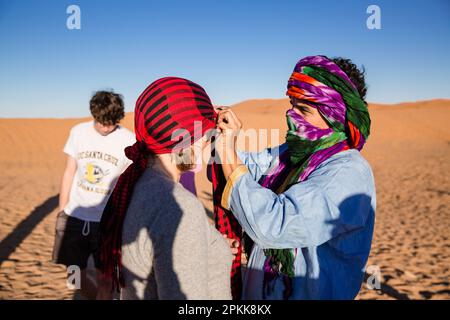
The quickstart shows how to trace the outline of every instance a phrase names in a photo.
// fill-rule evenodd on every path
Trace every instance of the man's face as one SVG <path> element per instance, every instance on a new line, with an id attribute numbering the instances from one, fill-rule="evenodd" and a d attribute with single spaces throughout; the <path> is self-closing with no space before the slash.
<path id="1" fill-rule="evenodd" d="M 96 121 L 94 121 L 94 127 L 98 133 L 99 133 L 104 136 L 106 136 L 113 132 L 117 127 L 117 124 L 111 125 L 104 125 Z"/>
<path id="2" fill-rule="evenodd" d="M 313 126 L 323 129 L 325 129 L 329 128 L 329 125 L 317 109 L 302 103 L 296 98 L 292 97 L 290 101 L 292 106 L 293 106 L 294 111 L 302 117 Z"/>

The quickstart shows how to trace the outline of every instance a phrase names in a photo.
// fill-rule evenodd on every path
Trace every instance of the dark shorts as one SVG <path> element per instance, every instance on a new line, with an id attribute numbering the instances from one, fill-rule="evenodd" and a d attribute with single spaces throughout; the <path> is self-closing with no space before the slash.
<path id="1" fill-rule="evenodd" d="M 69 216 L 62 211 L 57 215 L 55 241 L 53 251 L 53 256 L 52 260 L 54 263 L 61 264 L 68 266 L 75 265 L 84 270 L 87 267 L 89 255 L 93 255 L 95 267 L 98 269 L 100 266 L 100 262 L 98 248 L 98 234 L 99 222 L 89 222 Z"/>

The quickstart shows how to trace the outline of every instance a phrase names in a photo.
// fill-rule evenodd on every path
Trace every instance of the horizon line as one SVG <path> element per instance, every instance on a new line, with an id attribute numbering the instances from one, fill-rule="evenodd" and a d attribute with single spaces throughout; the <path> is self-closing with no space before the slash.
<path id="1" fill-rule="evenodd" d="M 381 106 L 385 107 L 402 105 L 409 104 L 416 104 L 441 101 L 450 103 L 450 98 L 431 98 L 433 99 L 428 99 L 412 101 L 408 101 L 393 103 L 385 103 L 371 102 L 367 102 L 368 106 Z M 21 117 L 4 117 L 0 116 L 0 120 L 69 120 L 89 118 L 92 117 L 89 113 L 85 116 L 61 117 L 25 117 L 27 116 Z M 287 97 L 285 98 L 261 98 L 249 99 L 229 105 L 231 107 L 241 104 L 253 101 L 261 101 L 266 100 L 279 101 L 288 99 Z M 125 115 L 134 113 L 134 111 L 125 111 Z M 216 106 L 226 106 L 228 105 L 223 105 L 217 104 Z"/>

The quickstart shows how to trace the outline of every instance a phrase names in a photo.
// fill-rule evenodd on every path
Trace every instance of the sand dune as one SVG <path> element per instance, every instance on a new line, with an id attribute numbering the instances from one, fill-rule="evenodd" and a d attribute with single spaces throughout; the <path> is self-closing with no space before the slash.
<path id="1" fill-rule="evenodd" d="M 433 100 L 395 105 L 372 104 L 369 108 L 372 118 L 372 134 L 363 152 L 373 168 L 376 180 L 378 203 L 374 240 L 369 265 L 377 265 L 380 269 L 381 290 L 368 290 L 363 286 L 358 299 L 408 299 L 450 298 L 450 212 L 449 208 L 450 192 L 450 100 Z M 58 189 L 64 165 L 62 149 L 70 128 L 84 119 L 0 119 L 0 162 L 2 170 L 0 183 L 0 299 L 36 298 L 53 299 L 71 299 L 74 293 L 66 288 L 64 267 L 49 263 L 53 241 Z M 289 105 L 287 99 L 247 100 L 232 107 L 244 123 L 244 129 L 281 129 L 278 137 L 282 143 L 285 132 L 285 121 L 284 114 Z M 207 208 L 211 209 L 210 187 L 203 172 L 196 177 L 200 197 Z M 259 149 L 265 144 L 249 146 L 243 138 L 240 147 L 251 150 Z M 122 124 L 132 130 L 133 124 L 132 114 L 128 114 Z M 277 138 L 265 142 L 275 146 Z"/>

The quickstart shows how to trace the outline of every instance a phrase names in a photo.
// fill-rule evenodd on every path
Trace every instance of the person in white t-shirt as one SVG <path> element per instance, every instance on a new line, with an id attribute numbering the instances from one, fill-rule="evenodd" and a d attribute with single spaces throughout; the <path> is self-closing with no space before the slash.
<path id="1" fill-rule="evenodd" d="M 57 218 L 55 242 L 53 252 L 53 262 L 68 266 L 75 266 L 79 268 L 81 277 L 80 286 L 81 294 L 90 299 L 111 299 L 111 291 L 107 289 L 112 285 L 99 273 L 98 233 L 98 227 L 105 206 L 118 178 L 131 162 L 125 155 L 124 149 L 135 143 L 135 137 L 132 132 L 118 124 L 124 117 L 124 103 L 121 95 L 113 92 L 97 91 L 90 100 L 90 110 L 94 120 L 75 125 L 71 130 L 69 137 L 64 148 L 64 152 L 67 156 L 67 162 L 62 181 L 59 199 L 59 213 Z M 96 283 L 90 280 L 86 273 L 88 259 L 92 254 L 98 275 Z"/>

